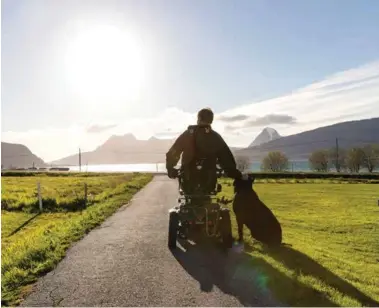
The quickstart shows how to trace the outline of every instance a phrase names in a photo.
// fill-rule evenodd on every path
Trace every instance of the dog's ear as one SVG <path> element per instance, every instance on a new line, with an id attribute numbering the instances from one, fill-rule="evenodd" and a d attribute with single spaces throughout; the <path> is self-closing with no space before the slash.
<path id="1" fill-rule="evenodd" d="M 254 183 L 255 179 L 255 177 L 251 174 L 249 174 L 249 178 L 252 184 Z"/>
<path id="2" fill-rule="evenodd" d="M 241 192 L 245 192 L 251 190 L 252 190 L 252 181 L 249 176 L 247 178 L 243 179 L 235 179 L 234 182 L 234 193 L 236 194 Z"/>
<path id="3" fill-rule="evenodd" d="M 253 185 L 255 178 L 252 174 L 248 174 L 247 180 L 245 181 L 244 186 L 243 184 L 245 190 L 248 189 L 246 190 L 251 190 L 253 189 Z"/>

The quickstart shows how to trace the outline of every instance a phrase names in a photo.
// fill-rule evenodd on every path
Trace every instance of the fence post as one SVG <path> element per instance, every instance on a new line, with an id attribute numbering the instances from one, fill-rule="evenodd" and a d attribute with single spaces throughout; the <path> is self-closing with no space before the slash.
<path id="1" fill-rule="evenodd" d="M 85 208 L 87 205 L 87 183 L 84 183 L 84 196 Z"/>
<path id="2" fill-rule="evenodd" d="M 39 209 L 41 213 L 43 209 L 42 200 L 41 193 L 41 189 L 40 182 L 37 183 L 38 196 L 39 204 Z"/>

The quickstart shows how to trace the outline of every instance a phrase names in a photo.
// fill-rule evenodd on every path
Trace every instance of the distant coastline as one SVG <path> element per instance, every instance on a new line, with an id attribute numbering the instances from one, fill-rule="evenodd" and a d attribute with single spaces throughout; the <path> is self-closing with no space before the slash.
<path id="1" fill-rule="evenodd" d="M 82 165 L 81 168 L 77 165 L 63 166 L 58 166 L 47 168 L 22 168 L 2 169 L 2 171 L 31 171 L 42 172 L 46 171 L 79 172 L 79 171 L 86 172 L 151 172 L 156 173 L 166 172 L 165 163 L 155 163 L 135 164 L 106 164 Z M 309 166 L 309 162 L 306 160 L 294 160 L 289 162 L 287 172 L 313 172 Z M 250 167 L 244 171 L 249 172 L 261 172 L 261 162 L 257 162 L 250 163 Z M 335 169 L 331 168 L 328 172 L 335 172 Z M 361 172 L 367 172 L 367 170 L 362 167 Z M 379 168 L 375 168 L 374 172 L 379 172 Z"/>

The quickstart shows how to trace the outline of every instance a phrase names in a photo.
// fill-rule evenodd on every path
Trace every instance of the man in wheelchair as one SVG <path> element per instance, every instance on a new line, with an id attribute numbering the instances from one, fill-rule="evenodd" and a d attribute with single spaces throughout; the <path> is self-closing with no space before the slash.
<path id="1" fill-rule="evenodd" d="M 210 189 L 213 189 L 217 179 L 216 172 L 216 165 L 219 164 L 226 174 L 228 176 L 232 178 L 239 178 L 242 176 L 241 172 L 237 169 L 234 157 L 230 149 L 220 135 L 210 127 L 214 117 L 213 112 L 209 109 L 201 109 L 198 113 L 197 125 L 191 125 L 180 135 L 166 154 L 166 169 L 170 178 L 176 178 L 178 175 L 178 171 L 175 167 L 181 157 L 181 171 L 186 181 L 185 189 L 189 192 L 195 189 L 200 189 L 195 184 L 196 180 L 200 185 L 202 191 L 206 192 Z M 194 184 L 196 188 L 192 187 Z"/>
<path id="2" fill-rule="evenodd" d="M 166 155 L 166 166 L 169 178 L 179 178 L 179 185 L 184 202 L 181 207 L 170 210 L 169 235 L 169 248 L 175 248 L 177 234 L 185 238 L 188 233 L 189 224 L 199 224 L 205 226 L 205 231 L 208 236 L 213 236 L 220 235 L 224 244 L 230 248 L 232 242 L 230 220 L 229 212 L 221 209 L 219 204 L 212 202 L 212 195 L 217 194 L 217 180 L 219 173 L 217 166 L 219 164 L 227 176 L 234 178 L 242 178 L 241 172 L 237 169 L 235 159 L 229 148 L 220 135 L 211 128 L 211 124 L 213 121 L 213 112 L 209 109 L 203 109 L 199 111 L 197 125 L 190 125 L 187 130 L 180 135 Z M 178 162 L 181 155 L 182 157 L 180 170 L 174 168 Z"/>

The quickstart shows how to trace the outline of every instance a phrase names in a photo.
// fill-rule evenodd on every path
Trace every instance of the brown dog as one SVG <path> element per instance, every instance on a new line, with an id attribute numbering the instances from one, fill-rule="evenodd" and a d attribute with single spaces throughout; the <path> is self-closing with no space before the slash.
<path id="1" fill-rule="evenodd" d="M 250 231 L 253 238 L 265 244 L 272 246 L 280 245 L 282 241 L 282 230 L 279 222 L 275 216 L 267 206 L 261 201 L 256 193 L 253 189 L 254 178 L 250 176 L 246 179 L 237 179 L 233 182 L 235 195 L 233 203 L 233 210 L 236 216 L 238 228 L 239 241 L 243 242 L 243 225 L 246 225 Z"/>

